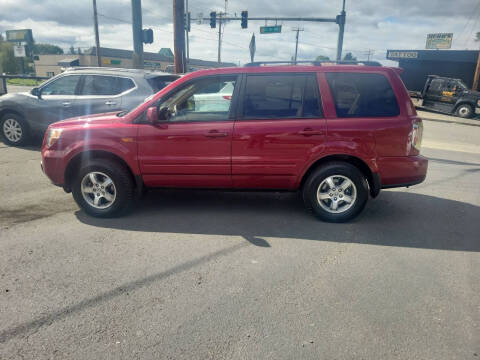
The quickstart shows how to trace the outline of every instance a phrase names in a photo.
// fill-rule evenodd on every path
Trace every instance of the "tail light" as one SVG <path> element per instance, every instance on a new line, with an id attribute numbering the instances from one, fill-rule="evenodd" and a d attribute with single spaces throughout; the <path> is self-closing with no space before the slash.
<path id="1" fill-rule="evenodd" d="M 412 152 L 414 156 L 420 153 L 421 146 L 423 134 L 423 123 L 421 119 L 422 118 L 415 118 L 413 121 L 412 128 L 412 132 L 411 145 L 412 143 L 411 154 Z"/>
<path id="2" fill-rule="evenodd" d="M 225 95 L 222 97 L 226 100 L 231 100 L 232 96 L 230 95 Z"/>

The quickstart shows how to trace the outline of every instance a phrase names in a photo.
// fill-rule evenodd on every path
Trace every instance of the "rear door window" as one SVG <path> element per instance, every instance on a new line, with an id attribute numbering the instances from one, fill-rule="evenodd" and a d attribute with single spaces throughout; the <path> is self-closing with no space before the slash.
<path id="1" fill-rule="evenodd" d="M 264 74 L 260 75 L 248 75 L 246 82 L 245 93 L 243 103 L 243 118 L 249 119 L 292 118 L 315 117 L 321 117 L 320 105 L 318 91 L 318 86 L 315 74 Z"/>
<path id="2" fill-rule="evenodd" d="M 334 99 L 337 117 L 345 117 L 349 118 L 364 117 L 389 117 L 396 116 L 400 114 L 398 103 L 394 92 L 387 78 L 383 74 L 357 73 L 326 73 L 326 77 Z"/>

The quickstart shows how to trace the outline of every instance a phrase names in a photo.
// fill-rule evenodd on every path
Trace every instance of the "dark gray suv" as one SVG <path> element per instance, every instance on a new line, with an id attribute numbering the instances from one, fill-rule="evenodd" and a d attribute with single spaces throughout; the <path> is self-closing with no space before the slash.
<path id="1" fill-rule="evenodd" d="M 84 68 L 71 68 L 47 81 L 40 86 L 29 91 L 31 92 L 7 94 L 0 97 L 0 133 L 5 143 L 11 145 L 23 145 L 27 143 L 31 136 L 38 134 L 42 135 L 50 124 L 67 118 L 98 113 L 104 113 L 118 111 L 127 111 L 137 106 L 147 98 L 180 77 L 173 74 L 132 69 L 98 68 Z"/>

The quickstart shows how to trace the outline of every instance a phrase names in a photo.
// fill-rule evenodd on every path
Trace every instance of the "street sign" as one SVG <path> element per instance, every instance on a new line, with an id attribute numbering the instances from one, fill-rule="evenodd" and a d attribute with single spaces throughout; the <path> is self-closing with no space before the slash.
<path id="1" fill-rule="evenodd" d="M 16 45 L 13 47 L 14 51 L 14 56 L 17 57 L 26 57 L 25 46 L 21 45 Z"/>
<path id="2" fill-rule="evenodd" d="M 260 33 L 263 34 L 277 33 L 281 33 L 282 25 L 277 25 L 273 26 L 261 26 L 260 29 Z"/>
<path id="3" fill-rule="evenodd" d="M 252 36 L 249 46 L 251 61 L 252 62 L 254 62 L 254 58 L 256 50 L 255 36 L 253 33 Z"/>
<path id="4" fill-rule="evenodd" d="M 427 34 L 426 47 L 426 49 L 450 49 L 451 47 L 453 37 L 453 33 L 436 33 L 432 34 Z"/>

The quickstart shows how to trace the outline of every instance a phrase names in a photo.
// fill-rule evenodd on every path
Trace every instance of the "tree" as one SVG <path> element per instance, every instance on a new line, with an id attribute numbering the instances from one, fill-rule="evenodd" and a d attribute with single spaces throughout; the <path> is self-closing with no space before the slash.
<path id="1" fill-rule="evenodd" d="M 73 45 L 72 44 L 69 50 L 69 54 L 75 54 L 75 50 Z"/>
<path id="2" fill-rule="evenodd" d="M 77 49 L 77 54 L 80 54 L 78 55 L 82 54 L 81 48 L 79 46 Z"/>
<path id="3" fill-rule="evenodd" d="M 346 53 L 343 60 L 346 61 L 357 61 L 357 59 L 351 52 L 347 52 L 349 53 Z"/>
<path id="4" fill-rule="evenodd" d="M 61 54 L 64 54 L 63 49 L 55 45 L 43 43 L 33 44 L 33 53 L 36 55 Z"/>
<path id="5" fill-rule="evenodd" d="M 317 56 L 315 60 L 318 61 L 328 61 L 330 60 L 328 56 L 320 55 L 318 56 Z"/>
<path id="6" fill-rule="evenodd" d="M 476 35 L 475 41 L 480 41 L 480 32 L 477 32 Z"/>
<path id="7" fill-rule="evenodd" d="M 12 44 L 7 42 L 1 42 L 0 45 L 0 59 L 1 67 L 5 73 L 15 74 L 15 73 L 19 72 L 19 67 L 15 58 Z"/>

